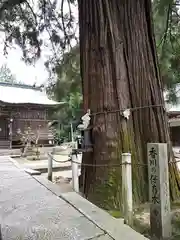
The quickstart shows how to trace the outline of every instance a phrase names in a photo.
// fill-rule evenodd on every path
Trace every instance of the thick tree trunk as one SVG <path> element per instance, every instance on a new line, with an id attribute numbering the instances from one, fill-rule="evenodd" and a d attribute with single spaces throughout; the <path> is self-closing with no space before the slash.
<path id="1" fill-rule="evenodd" d="M 146 146 L 148 142 L 169 142 L 169 138 L 167 121 L 163 97 L 163 89 L 158 67 L 157 58 L 151 20 L 151 0 L 83 0 L 79 0 L 80 40 L 81 70 L 83 82 L 84 110 L 90 109 L 93 114 L 92 119 L 94 149 L 93 153 L 85 153 L 83 159 L 83 163 L 100 164 L 117 164 L 121 162 L 121 152 L 131 152 L 133 164 L 147 164 L 147 153 Z M 121 167 L 110 167 L 87 167 L 82 169 L 82 177 L 85 181 L 84 188 L 85 195 L 93 202 L 105 208 L 119 208 L 121 201 Z M 135 201 L 143 201 L 147 200 L 147 167 L 133 165 L 133 188 Z M 172 198 L 175 199 L 179 194 L 180 183 L 175 165 L 170 168 L 171 192 Z M 118 109 L 128 109 L 132 108 L 130 117 L 128 121 Z M 145 108 L 137 108 L 143 106 Z"/>

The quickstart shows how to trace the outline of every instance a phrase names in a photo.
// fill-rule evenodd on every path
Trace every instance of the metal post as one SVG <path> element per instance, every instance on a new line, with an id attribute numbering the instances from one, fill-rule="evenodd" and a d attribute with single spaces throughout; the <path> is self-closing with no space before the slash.
<path id="1" fill-rule="evenodd" d="M 49 153 L 48 158 L 48 180 L 51 181 L 52 181 L 52 176 L 53 164 L 53 160 L 51 155 Z"/>
<path id="2" fill-rule="evenodd" d="M 72 181 L 73 189 L 75 192 L 79 192 L 79 179 L 78 168 L 78 164 L 75 162 L 78 162 L 78 159 L 76 154 L 74 152 L 72 155 Z"/>
<path id="3" fill-rule="evenodd" d="M 122 156 L 122 188 L 123 204 L 123 208 L 124 222 L 129 225 L 132 226 L 133 207 L 132 188 L 132 173 L 131 158 L 131 154 L 129 153 L 123 153 Z"/>

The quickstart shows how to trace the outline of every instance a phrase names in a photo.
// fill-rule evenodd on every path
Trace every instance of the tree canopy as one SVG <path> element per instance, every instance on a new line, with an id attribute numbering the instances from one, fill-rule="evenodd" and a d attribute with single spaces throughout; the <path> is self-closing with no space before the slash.
<path id="1" fill-rule="evenodd" d="M 48 41 L 50 41 L 54 56 L 50 61 L 55 61 L 59 56 L 66 48 L 67 46 L 71 45 L 72 40 L 76 39 L 75 32 L 77 26 L 76 25 L 75 17 L 73 15 L 72 4 L 75 8 L 75 0 L 64 0 L 60 1 L 54 0 L 39 0 L 35 2 L 31 0 L 7 0 L 0 3 L 0 30 L 5 33 L 5 40 L 4 51 L 6 54 L 9 44 L 16 44 L 22 49 L 23 55 L 23 59 L 28 62 L 34 61 L 36 59 L 40 57 L 41 51 L 43 49 L 50 46 Z"/>
<path id="2" fill-rule="evenodd" d="M 72 47 L 73 40 L 78 40 L 76 36 L 77 24 L 76 14 L 75 13 L 77 9 L 77 0 L 63 0 L 59 1 L 55 0 L 39 0 L 35 3 L 31 0 L 7 0 L 0 3 L 0 30 L 5 33 L 4 52 L 7 53 L 9 44 L 17 44 L 21 47 L 23 54 L 23 59 L 28 62 L 34 61 L 39 58 L 43 49 L 51 46 L 51 50 L 53 51 L 52 57 L 45 63 L 48 68 L 57 69 L 56 67 L 62 59 L 63 53 Z M 165 87 L 169 89 L 169 101 L 176 101 L 175 84 L 180 82 L 179 69 L 180 41 L 179 21 L 180 17 L 179 10 L 180 0 L 153 0 L 154 21 L 155 29 L 158 53 L 160 61 L 160 66 L 163 80 Z"/>
<path id="3" fill-rule="evenodd" d="M 157 0 L 153 2 L 154 4 L 154 19 L 155 33 L 158 53 L 161 72 L 162 77 L 165 88 L 169 90 L 169 101 L 176 102 L 176 84 L 180 82 L 180 27 L 179 22 L 180 24 L 180 18 L 179 9 L 180 1 L 161 0 Z"/>

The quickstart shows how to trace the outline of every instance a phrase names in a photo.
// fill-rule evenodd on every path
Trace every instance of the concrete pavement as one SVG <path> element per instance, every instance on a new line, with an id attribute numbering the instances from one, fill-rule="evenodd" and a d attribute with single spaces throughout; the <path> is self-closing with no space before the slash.
<path id="1" fill-rule="evenodd" d="M 110 240 L 115 239 L 132 240 L 143 240 L 147 239 L 124 224 L 122 220 L 118 220 L 112 217 L 106 212 L 93 205 L 75 192 L 63 193 L 59 187 L 41 176 L 31 176 L 26 173 L 13 164 L 10 157 L 0 157 L 0 221 L 3 240 L 54 240 L 58 239 L 63 240 Z"/>
<path id="2" fill-rule="evenodd" d="M 86 217 L 70 205 L 64 200 L 58 197 L 29 175 L 15 166 L 9 161 L 8 157 L 0 158 L 0 219 L 2 230 L 2 236 L 4 240 L 10 239 L 14 240 L 21 239 L 25 240 L 28 239 L 36 240 L 51 239 L 53 240 L 58 239 L 75 239 L 79 240 L 92 239 L 112 239 L 106 235 L 102 230 L 93 223 L 89 221 Z"/>

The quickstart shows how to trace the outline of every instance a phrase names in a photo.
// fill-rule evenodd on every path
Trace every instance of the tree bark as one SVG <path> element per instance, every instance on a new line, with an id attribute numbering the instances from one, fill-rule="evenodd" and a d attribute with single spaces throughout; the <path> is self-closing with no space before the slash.
<path id="1" fill-rule="evenodd" d="M 133 171 L 133 188 L 134 202 L 147 201 L 148 191 L 147 166 L 141 166 L 135 164 L 147 164 L 147 142 L 165 142 L 170 143 L 168 130 L 167 117 L 164 105 L 163 92 L 163 85 L 160 77 L 154 38 L 154 34 L 151 19 L 151 0 L 138 0 L 134 1 L 130 0 L 78 0 L 79 6 L 80 40 L 81 74 L 83 82 L 84 110 L 90 109 L 92 113 L 92 122 L 91 120 L 94 148 L 92 153 L 85 153 L 83 157 L 83 163 L 98 164 L 106 164 L 110 166 L 103 167 L 82 167 L 82 177 L 85 181 L 83 190 L 87 198 L 96 204 L 107 209 L 118 208 L 121 204 L 121 167 L 112 167 L 111 164 L 121 164 L 121 153 L 128 152 L 132 153 Z M 175 164 L 174 163 L 170 169 L 171 195 L 173 200 L 179 197 L 180 182 Z M 130 109 L 130 118 L 126 119 L 118 109 Z"/>

